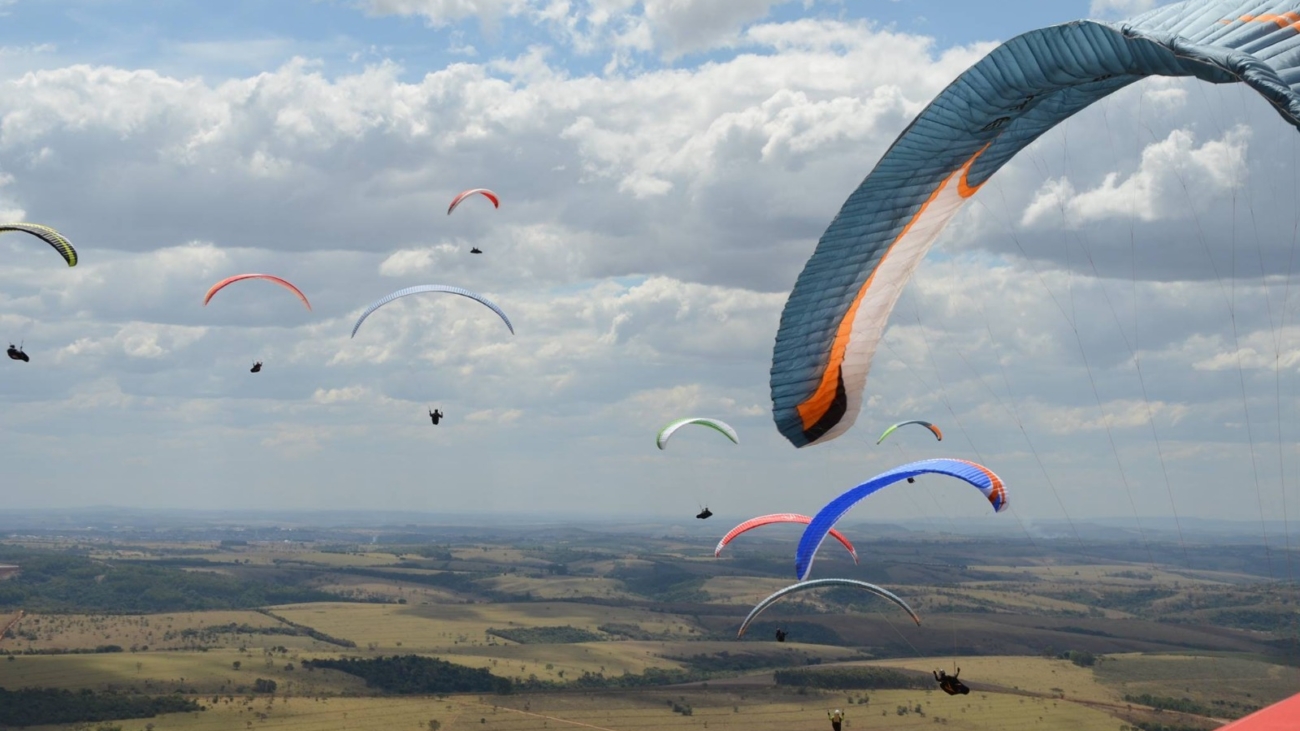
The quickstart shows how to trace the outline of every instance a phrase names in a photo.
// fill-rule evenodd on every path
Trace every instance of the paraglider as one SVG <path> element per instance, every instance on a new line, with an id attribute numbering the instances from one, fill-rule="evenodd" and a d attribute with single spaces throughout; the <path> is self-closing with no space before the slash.
<path id="1" fill-rule="evenodd" d="M 670 423 L 661 429 L 657 435 L 656 440 L 657 445 L 660 450 L 665 449 L 667 442 L 678 429 L 687 424 L 699 424 L 713 429 L 726 436 L 734 443 L 738 444 L 738 437 L 734 429 L 720 420 L 698 417 L 680 419 Z M 706 519 L 714 515 L 706 505 L 695 518 Z"/>
<path id="2" fill-rule="evenodd" d="M 738 435 L 731 426 L 720 420 L 701 417 L 692 417 L 677 420 L 670 423 L 662 428 L 657 435 L 656 442 L 659 449 L 663 450 L 674 433 L 682 427 L 689 424 L 698 424 L 715 430 L 724 435 L 734 443 L 739 444 Z"/>
<path id="3" fill-rule="evenodd" d="M 737 635 L 738 639 L 742 638 L 750 625 L 760 614 L 773 604 L 787 596 L 809 590 L 828 587 L 850 587 L 862 589 L 881 597 L 895 604 L 907 612 L 917 625 L 922 624 L 919 616 L 900 598 L 887 590 L 873 584 L 852 579 L 828 578 L 800 582 L 781 589 L 763 600 L 753 608 L 741 625 Z"/>
<path id="4" fill-rule="evenodd" d="M 70 267 L 76 266 L 78 259 L 77 253 L 67 238 L 54 229 L 40 224 L 28 223 L 12 223 L 8 224 L 0 224 L 0 233 L 9 232 L 23 232 L 33 235 L 53 247 L 64 259 Z"/>
<path id="5" fill-rule="evenodd" d="M 250 369 L 250 373 L 257 373 L 261 372 L 263 365 L 261 361 L 256 361 Z"/>
<path id="6" fill-rule="evenodd" d="M 481 195 L 491 201 L 495 209 L 500 207 L 500 200 L 496 193 L 488 189 L 482 188 L 474 188 L 462 192 L 456 195 L 449 206 L 447 213 L 449 215 L 467 198 L 473 195 L 477 194 Z"/>
<path id="7" fill-rule="evenodd" d="M 941 430 L 935 425 L 929 422 L 921 420 L 910 420 L 897 423 L 887 428 L 881 435 L 876 443 L 878 445 L 882 443 L 886 437 L 887 437 L 900 427 L 907 425 L 920 425 L 925 427 L 931 431 L 938 441 L 942 441 L 943 437 Z"/>
<path id="8" fill-rule="evenodd" d="M 714 557 L 718 557 L 723 549 L 734 539 L 742 534 L 759 527 L 779 523 L 809 524 L 812 518 L 798 514 L 784 513 L 760 516 L 743 522 L 732 529 L 719 541 L 715 548 Z M 851 542 L 839 530 L 831 529 L 830 536 L 840 542 L 849 552 L 855 563 L 858 563 L 858 556 Z"/>
<path id="9" fill-rule="evenodd" d="M 959 666 L 952 676 L 947 675 L 945 671 L 941 669 L 933 672 L 934 677 L 943 691 L 949 695 L 955 695 L 960 694 L 964 695 L 969 694 L 970 690 L 967 686 L 958 680 L 960 669 Z"/>
<path id="10" fill-rule="evenodd" d="M 471 254 L 483 254 L 482 250 L 476 247 L 472 247 L 470 251 Z"/>
<path id="11" fill-rule="evenodd" d="M 842 516 L 863 499 L 883 488 L 907 478 L 929 473 L 946 475 L 960 479 L 977 488 L 992 505 L 996 513 L 1005 510 L 1009 502 L 1003 481 L 989 469 L 976 463 L 958 459 L 940 458 L 908 463 L 885 472 L 845 492 L 833 500 L 814 516 L 801 537 L 796 553 L 796 577 L 801 580 L 807 579 L 816 553 L 830 530 Z"/>
<path id="12" fill-rule="evenodd" d="M 311 311 L 311 304 L 301 290 L 287 280 L 271 274 L 247 273 L 232 276 L 219 281 L 208 290 L 204 298 L 203 303 L 206 307 L 216 293 L 233 283 L 251 279 L 260 279 L 272 282 L 290 291 Z"/>
<path id="13" fill-rule="evenodd" d="M 7 354 L 10 359 L 25 362 L 29 362 L 30 360 L 29 356 L 23 351 L 21 345 L 17 347 L 10 343 L 7 350 Z"/>
<path id="14" fill-rule="evenodd" d="M 774 348 L 770 380 L 774 420 L 780 432 L 797 448 L 833 440 L 850 429 L 859 413 L 872 360 L 899 296 L 940 232 L 987 180 L 1027 145 L 1081 109 L 1147 76 L 1192 76 L 1211 83 L 1243 82 L 1262 95 L 1289 124 L 1300 127 L 1300 97 L 1291 85 L 1300 65 L 1295 33 L 1282 31 L 1295 9 L 1294 2 L 1251 0 L 1220 2 L 1193 0 L 1157 8 L 1123 23 L 1079 21 L 1031 31 L 1007 41 L 965 71 L 914 118 L 848 199 L 820 238 L 784 306 Z"/>
<path id="15" fill-rule="evenodd" d="M 497 305 L 481 295 L 456 287 L 444 285 L 420 285 L 397 291 L 383 297 L 368 306 L 355 323 L 352 333 L 353 338 L 362 324 L 371 314 L 381 307 L 399 298 L 421 293 L 447 293 L 456 294 L 476 301 L 494 311 L 506 325 L 512 334 L 514 334 L 513 326 L 506 314 Z"/>
<path id="16" fill-rule="evenodd" d="M 443 417 L 443 413 L 438 409 L 436 410 L 429 410 L 429 416 L 433 425 L 438 425 Z"/>

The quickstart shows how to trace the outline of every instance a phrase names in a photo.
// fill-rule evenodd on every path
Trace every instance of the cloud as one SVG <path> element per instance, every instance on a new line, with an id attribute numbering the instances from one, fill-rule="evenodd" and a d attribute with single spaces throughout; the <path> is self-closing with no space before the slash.
<path id="1" fill-rule="evenodd" d="M 417 249 L 406 249 L 395 252 L 386 258 L 380 265 L 379 271 L 384 277 L 398 277 L 425 273 L 434 268 L 439 258 L 449 258 L 464 251 L 467 247 L 460 247 L 449 244 L 441 244 L 434 247 L 428 247 Z"/>
<path id="2" fill-rule="evenodd" d="M 1094 16 L 1109 17 L 1129 17 L 1149 10 L 1160 4 L 1157 0 L 1092 0 L 1089 13 Z"/>
<path id="3" fill-rule="evenodd" d="M 19 46 L 14 46 L 10 45 L 0 46 L 0 57 L 13 56 L 22 56 L 40 54 L 47 54 L 56 50 L 54 44 L 44 43 Z M 14 4 L 15 0 L 0 0 L 0 7 L 7 5 Z M 8 13 L 0 11 L 0 15 L 4 15 Z"/>
<path id="4" fill-rule="evenodd" d="M 1218 140 L 1212 140 L 1197 148 L 1191 133 L 1185 130 L 1174 130 L 1163 140 L 1148 146 L 1143 152 L 1138 169 L 1126 178 L 1115 172 L 1109 173 L 1098 187 L 1078 193 L 1068 178 L 1048 180 L 1024 212 L 1020 224 L 1029 228 L 1062 212 L 1068 225 L 1076 228 L 1090 222 L 1113 217 L 1134 217 L 1148 222 L 1175 216 L 1191 217 L 1193 209 L 1185 205 L 1189 196 L 1195 204 L 1227 194 L 1242 187 L 1246 172 L 1245 155 L 1251 129 L 1239 124 Z"/>
<path id="5" fill-rule="evenodd" d="M 1181 354 L 1190 359 L 1194 369 L 1204 371 L 1235 371 L 1239 369 L 1272 371 L 1276 369 L 1295 371 L 1300 365 L 1300 350 L 1293 345 L 1300 341 L 1300 329 L 1292 325 L 1284 328 L 1277 327 L 1266 330 L 1255 330 L 1238 339 L 1235 348 L 1229 338 L 1221 336 L 1194 336 L 1185 342 Z"/>
<path id="6" fill-rule="evenodd" d="M 1128 507 L 1119 462 L 1140 511 L 1169 511 L 1147 409 L 1170 455 L 1180 509 L 1218 516 L 1221 485 L 1241 478 L 1255 447 L 1264 482 L 1281 478 L 1268 463 L 1295 434 L 1287 379 L 1297 364 L 1289 290 L 1295 189 L 1285 147 L 1295 135 L 1254 92 L 1174 81 L 1136 84 L 1045 135 L 995 176 L 954 223 L 906 289 L 868 379 L 869 405 L 850 434 L 824 447 L 794 451 L 772 429 L 767 377 L 785 296 L 828 222 L 910 119 L 989 45 L 939 47 L 932 38 L 804 13 L 789 22 L 768 19 L 776 3 L 372 3 L 368 9 L 449 24 L 496 15 L 506 43 L 477 43 L 478 55 L 403 67 L 363 21 L 355 32 L 375 47 L 363 69 L 305 57 L 271 66 L 269 45 L 252 72 L 217 78 L 53 59 L 0 77 L 0 209 L 58 227 L 82 253 L 76 269 L 23 236 L 0 236 L 0 337 L 24 341 L 33 362 L 13 364 L 0 381 L 0 437 L 7 469 L 39 487 L 18 498 L 36 504 L 249 505 L 513 510 L 536 505 L 641 515 L 678 512 L 704 498 L 755 510 L 815 509 L 823 498 L 910 457 L 962 454 L 988 462 L 1016 489 L 1017 510 L 1032 518 L 1061 517 L 1038 464 L 1043 464 L 1074 518 Z M 459 285 L 491 296 L 517 324 L 513 337 L 489 311 L 460 297 L 407 298 L 348 333 L 362 306 L 397 288 L 425 283 Z M 667 420 L 695 412 L 725 418 L 741 432 L 741 446 L 690 442 L 663 456 L 648 441 Z M 312 313 L 279 288 L 251 283 L 201 305 L 207 286 L 240 271 L 283 275 L 308 293 Z M 874 450 L 880 424 L 921 415 L 945 428 L 943 444 L 907 439 Z M 444 210 L 456 191 L 485 184 L 501 194 L 503 205 Z M 905 498 L 882 497 L 877 516 L 922 518 Z M 604 72 L 573 53 L 618 57 Z M 984 516 L 975 501 L 952 505 L 953 516 Z M 670 69 L 644 60 L 648 54 L 681 54 Z M 423 410 L 436 404 L 448 417 L 436 430 Z M 538 34 L 509 33 L 545 14 Z M 436 490 L 427 483 L 427 464 L 440 465 Z M 57 459 L 73 440 L 82 459 Z M 1104 424 L 1123 437 L 1112 451 Z"/>
<path id="7" fill-rule="evenodd" d="M 453 64 L 406 83 L 394 64 L 381 63 L 359 73 L 328 77 L 312 62 L 298 59 L 266 73 L 213 85 L 142 71 L 76 66 L 36 72 L 5 82 L 0 102 L 0 162 L 19 182 L 6 188 L 13 203 L 39 218 L 59 210 L 61 229 L 76 241 L 92 237 L 100 246 L 139 251 L 196 239 L 216 244 L 273 250 L 428 250 L 457 241 L 500 249 L 515 274 L 546 273 L 560 280 L 662 270 L 676 277 L 778 289 L 768 257 L 800 261 L 802 242 L 815 237 L 836 196 L 861 175 L 864 164 L 926 99 L 976 56 L 978 49 L 947 51 L 937 65 L 929 62 L 929 40 L 852 25 L 817 20 L 816 30 L 839 39 L 833 49 L 811 41 L 780 55 L 743 55 L 727 63 L 610 78 L 574 77 L 536 57 L 523 66 Z M 472 183 L 492 183 L 504 197 L 502 211 L 463 210 L 444 220 L 432 215 L 466 184 L 466 164 L 476 171 Z M 401 254 L 383 269 L 390 275 L 419 272 L 433 254 Z M 791 36 L 768 27 L 750 40 L 765 47 L 789 43 Z M 543 245 L 566 257 L 555 265 L 534 254 Z M 100 175 L 71 173 L 104 169 L 129 178 L 129 186 Z M 528 258 L 528 273 L 516 267 L 516 253 Z"/>
<path id="8" fill-rule="evenodd" d="M 766 409 L 757 405 L 744 405 L 701 384 L 690 384 L 640 391 L 632 394 L 615 407 L 615 411 L 634 417 L 643 416 L 666 422 L 683 414 L 709 413 L 719 417 L 744 416 L 753 417 L 766 415 Z"/>
<path id="9" fill-rule="evenodd" d="M 4 197 L 2 190 L 13 182 L 13 176 L 0 171 L 0 220 L 9 221 L 22 221 L 25 217 L 25 211 Z"/>
<path id="10" fill-rule="evenodd" d="M 1152 420 L 1157 418 L 1164 423 L 1176 424 L 1189 413 L 1190 409 L 1185 405 L 1154 401 L 1115 400 L 1096 407 L 1049 408 L 1036 410 L 1034 417 L 1040 426 L 1056 434 L 1067 435 L 1087 431 L 1110 429 L 1121 430 L 1147 427 Z"/>
<path id="11" fill-rule="evenodd" d="M 352 386 L 343 388 L 325 389 L 319 388 L 312 394 L 312 400 L 317 403 L 326 404 L 353 402 L 373 396 L 373 392 L 366 386 Z"/>
<path id="12" fill-rule="evenodd" d="M 321 438 L 320 430 L 294 425 L 284 427 L 272 435 L 261 440 L 261 446 L 272 449 L 289 458 L 304 458 L 320 452 L 323 448 Z"/>
<path id="13" fill-rule="evenodd" d="M 737 33 L 748 23 L 765 17 L 774 5 L 782 4 L 783 0 L 737 0 L 733 2 L 719 3 L 708 0 L 645 0 L 644 5 L 644 17 L 661 43 L 672 55 L 708 49 L 737 37 Z"/>
<path id="14" fill-rule="evenodd" d="M 499 410 L 493 409 L 491 410 L 482 410 L 469 413 L 465 417 L 466 421 L 474 423 L 501 425 L 514 423 L 524 415 L 524 411 L 519 409 L 509 409 Z"/>
<path id="15" fill-rule="evenodd" d="M 378 15 L 420 15 L 435 25 L 446 25 L 466 18 L 477 17 L 486 20 L 494 20 L 507 15 L 518 15 L 529 9 L 530 3 L 526 0 L 368 0 L 366 7 L 368 12 Z"/>
<path id="16" fill-rule="evenodd" d="M 233 58 L 246 67 L 261 68 L 283 62 L 284 59 L 292 57 L 299 44 L 289 37 L 271 37 L 269 38 L 243 38 L 236 40 L 208 40 L 167 42 L 164 47 L 166 52 L 184 58 L 192 63 L 205 64 L 229 63 Z"/>
<path id="17" fill-rule="evenodd" d="M 546 0 L 369 0 L 364 7 L 373 15 L 421 16 L 434 27 L 450 25 L 469 18 L 477 18 L 486 28 L 493 29 L 504 19 L 511 18 L 549 29 L 552 34 L 583 53 L 603 48 L 642 52 L 658 49 L 665 58 L 671 59 L 681 55 L 736 44 L 745 26 L 767 16 L 771 8 L 792 0 L 731 0 L 725 3 L 706 0 L 579 0 L 571 3 Z"/>
<path id="18" fill-rule="evenodd" d="M 157 359 L 189 346 L 201 339 L 206 334 L 206 328 L 169 326 L 150 323 L 128 323 L 120 328 L 110 339 L 80 338 L 59 351 L 57 357 L 61 359 L 92 355 L 101 355 L 111 350 L 118 351 L 132 358 Z"/>

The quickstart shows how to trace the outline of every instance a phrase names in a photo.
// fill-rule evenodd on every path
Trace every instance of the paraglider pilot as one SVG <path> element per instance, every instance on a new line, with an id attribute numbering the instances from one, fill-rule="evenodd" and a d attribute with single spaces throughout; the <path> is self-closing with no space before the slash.
<path id="1" fill-rule="evenodd" d="M 23 352 L 21 346 L 16 347 L 10 343 L 7 352 L 8 358 L 15 360 L 20 360 L 24 362 L 29 362 L 29 356 Z"/>
<path id="2" fill-rule="evenodd" d="M 480 249 L 476 247 L 472 247 L 470 253 L 473 254 L 480 254 L 484 253 Z"/>
<path id="3" fill-rule="evenodd" d="M 701 511 L 696 517 L 698 519 L 706 519 L 714 515 L 708 507 L 704 507 Z"/>
<path id="4" fill-rule="evenodd" d="M 258 361 L 251 367 L 250 372 L 253 373 L 259 373 L 262 368 L 262 361 Z"/>
<path id="5" fill-rule="evenodd" d="M 942 690 L 949 695 L 955 695 L 960 694 L 964 695 L 970 693 L 969 688 L 958 680 L 958 676 L 961 668 L 957 668 L 955 673 L 950 676 L 943 670 L 934 671 L 933 675 Z"/>
<path id="6" fill-rule="evenodd" d="M 828 717 L 830 720 L 833 731 L 841 731 L 842 727 L 844 713 L 840 709 L 836 709 L 832 712 L 828 710 Z"/>
<path id="7" fill-rule="evenodd" d="M 787 636 L 787 632 L 777 627 L 775 634 L 776 641 L 780 642 L 784 642 Z"/>
<path id="8" fill-rule="evenodd" d="M 438 425 L 440 421 L 443 417 L 443 413 L 439 409 L 429 410 L 429 416 L 433 425 Z"/>

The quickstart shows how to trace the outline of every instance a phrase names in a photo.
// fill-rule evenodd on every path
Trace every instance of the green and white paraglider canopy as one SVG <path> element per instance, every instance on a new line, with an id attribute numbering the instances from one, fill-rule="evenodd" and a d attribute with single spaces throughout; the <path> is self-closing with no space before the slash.
<path id="1" fill-rule="evenodd" d="M 675 420 L 662 428 L 657 435 L 656 442 L 659 449 L 665 449 L 667 443 L 674 433 L 682 427 L 691 424 L 696 424 L 713 429 L 724 435 L 734 443 L 739 444 L 738 436 L 734 428 L 721 420 L 703 417 L 693 417 Z"/>

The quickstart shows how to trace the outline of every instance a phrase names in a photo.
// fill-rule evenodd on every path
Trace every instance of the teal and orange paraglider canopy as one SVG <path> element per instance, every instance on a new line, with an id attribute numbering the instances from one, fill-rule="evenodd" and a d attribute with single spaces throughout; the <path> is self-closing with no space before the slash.
<path id="1" fill-rule="evenodd" d="M 1006 42 L 963 73 L 911 122 L 845 203 L 822 236 L 784 305 L 769 378 L 774 420 L 780 432 L 798 448 L 831 440 L 850 429 L 860 409 L 872 359 L 901 291 L 945 225 L 997 170 L 1035 139 L 1075 113 L 1123 87 L 1149 76 L 1192 76 L 1211 83 L 1243 82 L 1265 97 L 1290 124 L 1300 127 L 1300 20 L 1294 0 L 1192 0 L 1159 8 L 1123 23 L 1079 21 L 1031 31 Z"/>

